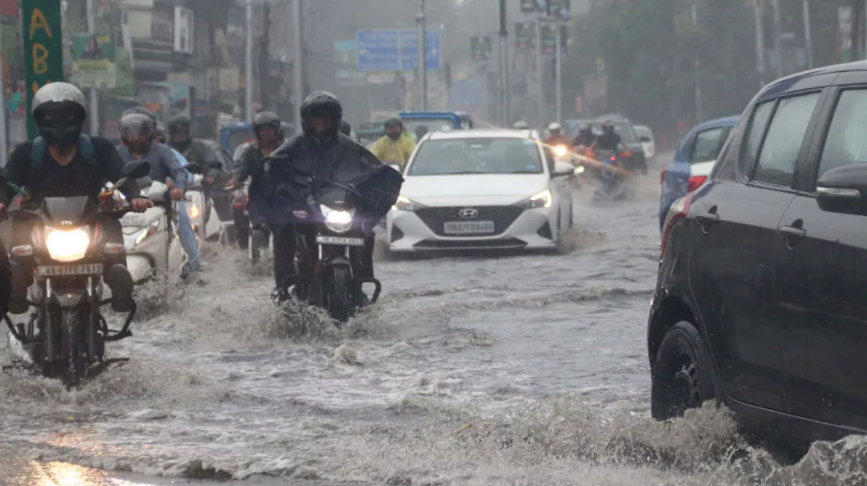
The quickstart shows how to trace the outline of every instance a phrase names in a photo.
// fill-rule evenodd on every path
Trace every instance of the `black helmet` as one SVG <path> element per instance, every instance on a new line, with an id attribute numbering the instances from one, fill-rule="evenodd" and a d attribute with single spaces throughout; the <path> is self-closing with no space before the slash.
<path id="1" fill-rule="evenodd" d="M 167 130 L 165 126 L 160 122 L 156 122 L 154 137 L 157 142 L 164 144 L 167 142 Z"/>
<path id="2" fill-rule="evenodd" d="M 252 128 L 258 140 L 260 137 L 260 129 L 266 127 L 270 127 L 274 130 L 278 140 L 278 143 L 282 142 L 284 136 L 282 122 L 278 115 L 269 111 L 263 111 L 256 114 L 253 119 Z"/>
<path id="3" fill-rule="evenodd" d="M 81 91 L 76 87 L 70 84 L 61 82 L 54 82 L 46 85 L 36 92 L 32 101 L 32 112 L 40 135 L 49 145 L 64 149 L 69 148 L 77 144 L 88 112 L 86 99 Z M 64 116 L 55 116 L 60 112 Z"/>
<path id="4" fill-rule="evenodd" d="M 386 131 L 391 127 L 402 127 L 402 123 L 401 119 L 396 117 L 394 117 L 387 119 L 384 123 L 384 128 Z"/>
<path id="5" fill-rule="evenodd" d="M 318 91 L 307 96 L 300 109 L 304 133 L 312 134 L 313 130 L 310 121 L 313 117 L 323 114 L 332 118 L 332 131 L 331 136 L 336 136 L 341 119 L 342 121 L 343 111 L 342 106 L 334 94 L 323 91 Z"/>
<path id="6" fill-rule="evenodd" d="M 141 153 L 147 151 L 154 136 L 156 125 L 155 121 L 146 115 L 138 113 L 133 113 L 122 117 L 120 121 L 120 130 L 121 138 L 126 146 L 132 151 Z M 144 141 L 129 142 L 129 138 L 134 135 L 142 137 Z"/>
<path id="7" fill-rule="evenodd" d="M 339 132 L 348 137 L 351 137 L 352 128 L 349 122 L 345 121 L 346 120 L 341 120 L 339 127 Z"/>
<path id="8" fill-rule="evenodd" d="M 183 152 L 189 148 L 193 140 L 192 129 L 192 122 L 187 116 L 179 115 L 172 118 L 168 123 L 168 138 L 169 144 L 179 152 Z M 179 134 L 186 134 L 186 138 L 179 140 L 175 136 Z"/>

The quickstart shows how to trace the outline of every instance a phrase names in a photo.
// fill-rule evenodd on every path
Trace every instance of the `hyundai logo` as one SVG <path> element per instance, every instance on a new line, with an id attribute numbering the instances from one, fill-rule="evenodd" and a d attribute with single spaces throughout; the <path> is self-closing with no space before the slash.
<path id="1" fill-rule="evenodd" d="M 458 214 L 462 219 L 476 219 L 479 215 L 479 211 L 476 209 L 470 208 L 466 208 L 459 211 Z"/>

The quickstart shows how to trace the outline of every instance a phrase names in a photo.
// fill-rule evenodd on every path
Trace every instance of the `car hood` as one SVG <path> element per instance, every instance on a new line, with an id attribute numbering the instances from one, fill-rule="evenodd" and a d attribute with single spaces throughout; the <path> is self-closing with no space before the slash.
<path id="1" fill-rule="evenodd" d="M 479 175 L 407 176 L 401 190 L 401 195 L 424 205 L 455 205 L 470 204 L 505 205 L 512 204 L 535 195 L 547 188 L 549 177 L 545 174 L 537 174 Z"/>

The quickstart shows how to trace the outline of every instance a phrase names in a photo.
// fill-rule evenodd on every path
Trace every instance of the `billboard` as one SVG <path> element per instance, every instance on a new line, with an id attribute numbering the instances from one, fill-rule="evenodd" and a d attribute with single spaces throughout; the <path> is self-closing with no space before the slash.
<path id="1" fill-rule="evenodd" d="M 471 53 L 471 59 L 475 62 L 481 62 L 493 60 L 493 46 L 491 37 L 486 36 L 484 37 L 471 37 L 470 41 Z"/>
<path id="2" fill-rule="evenodd" d="M 72 83 L 83 88 L 93 88 L 112 89 L 116 87 L 117 77 L 116 78 L 115 47 L 111 35 L 105 34 L 74 34 L 73 38 L 72 51 L 72 71 L 70 77 Z"/>

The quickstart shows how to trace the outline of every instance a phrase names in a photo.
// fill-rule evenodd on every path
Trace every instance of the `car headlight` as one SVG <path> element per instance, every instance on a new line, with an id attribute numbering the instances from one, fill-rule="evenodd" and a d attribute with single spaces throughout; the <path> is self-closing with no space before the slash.
<path id="1" fill-rule="evenodd" d="M 84 229 L 76 229 L 69 231 L 63 231 L 47 227 L 46 245 L 49 255 L 54 260 L 60 262 L 73 262 L 81 259 L 85 257 L 90 244 L 90 237 Z"/>
<path id="2" fill-rule="evenodd" d="M 344 211 L 346 210 L 335 210 L 324 205 L 320 205 L 321 210 L 326 219 L 325 220 L 325 224 L 328 229 L 337 233 L 343 233 L 351 230 L 354 210 Z"/>
<path id="3" fill-rule="evenodd" d="M 392 207 L 392 210 L 411 211 L 423 207 L 423 206 L 417 203 L 412 201 L 404 196 L 400 195 L 396 202 Z"/>
<path id="4" fill-rule="evenodd" d="M 550 208 L 553 203 L 553 197 L 551 191 L 546 189 L 538 194 L 530 198 L 527 203 L 527 209 L 544 208 Z"/>
<path id="5" fill-rule="evenodd" d="M 568 154 L 568 150 L 566 146 L 562 145 L 558 145 L 553 148 L 553 152 L 556 157 L 563 157 L 567 155 Z"/>
<path id="6" fill-rule="evenodd" d="M 159 229 L 160 224 L 159 220 L 157 220 L 152 222 L 144 229 L 137 235 L 135 242 L 136 246 L 144 241 L 150 236 L 156 233 Z"/>

